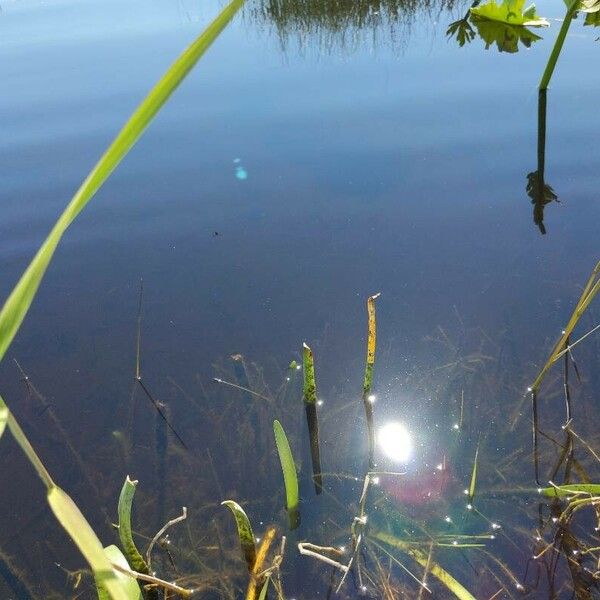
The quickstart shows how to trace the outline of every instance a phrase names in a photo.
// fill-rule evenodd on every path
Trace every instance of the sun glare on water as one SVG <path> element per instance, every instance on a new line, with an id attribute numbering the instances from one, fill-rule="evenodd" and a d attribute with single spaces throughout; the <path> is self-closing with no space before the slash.
<path id="1" fill-rule="evenodd" d="M 405 463 L 409 461 L 412 455 L 413 449 L 411 434 L 403 424 L 398 422 L 390 422 L 381 427 L 377 435 L 378 446 L 386 457 L 396 462 Z"/>

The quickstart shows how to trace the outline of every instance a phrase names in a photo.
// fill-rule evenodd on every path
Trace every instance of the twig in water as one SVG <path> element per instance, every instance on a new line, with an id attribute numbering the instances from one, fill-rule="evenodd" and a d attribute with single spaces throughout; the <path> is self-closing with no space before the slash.
<path id="1" fill-rule="evenodd" d="M 340 556 L 343 554 L 341 550 L 333 547 L 324 547 L 306 542 L 297 543 L 300 554 L 313 557 L 314 558 L 341 570 L 346 573 L 349 567 L 327 556 L 325 552 Z"/>
<path id="2" fill-rule="evenodd" d="M 187 517 L 187 508 L 183 506 L 182 511 L 182 515 L 173 519 L 168 521 L 155 535 L 151 541 L 148 547 L 146 554 L 146 561 L 150 570 L 151 570 L 151 554 L 154 546 L 162 535 L 172 526 L 186 519 Z"/>
<path id="3" fill-rule="evenodd" d="M 156 577 L 137 572 L 124 567 L 116 563 L 110 563 L 113 569 L 133 578 L 148 582 L 165 589 L 173 591 L 185 598 L 190 598 L 195 591 L 192 589 L 187 589 L 170 582 L 165 581 Z"/>

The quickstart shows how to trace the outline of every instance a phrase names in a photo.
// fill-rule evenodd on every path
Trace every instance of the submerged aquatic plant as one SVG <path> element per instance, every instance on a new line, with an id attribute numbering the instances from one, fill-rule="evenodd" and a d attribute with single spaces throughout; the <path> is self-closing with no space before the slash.
<path id="1" fill-rule="evenodd" d="M 252 572 L 256 559 L 256 551 L 255 538 L 251 524 L 247 515 L 241 506 L 233 500 L 224 500 L 221 504 L 228 507 L 231 511 L 235 520 L 242 553 L 247 564 L 249 572 Z"/>

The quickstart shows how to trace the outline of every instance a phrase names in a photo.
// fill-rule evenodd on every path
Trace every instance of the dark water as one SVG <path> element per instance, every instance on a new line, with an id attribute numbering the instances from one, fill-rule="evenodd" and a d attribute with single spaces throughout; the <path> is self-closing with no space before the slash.
<path id="1" fill-rule="evenodd" d="M 571 312 L 581 287 L 598 258 L 600 151 L 597 142 L 599 80 L 593 66 L 600 47 L 597 30 L 574 21 L 548 95 L 545 177 L 560 201 L 546 205 L 542 225 L 526 192 L 527 175 L 537 169 L 537 85 L 565 10 L 558 0 L 537 7 L 553 23 L 530 48 L 501 52 L 478 37 L 463 47 L 445 36 L 448 25 L 465 15 L 468 4 L 369 3 L 256 2 L 248 3 L 170 101 L 135 148 L 66 235 L 24 325 L 1 366 L 2 393 L 61 485 L 70 491 L 108 545 L 119 487 L 127 471 L 140 480 L 137 528 L 147 537 L 185 504 L 193 515 L 186 533 L 171 532 L 182 571 L 207 584 L 203 598 L 243 597 L 244 567 L 237 557 L 229 518 L 217 504 L 228 496 L 244 502 L 259 534 L 267 522 L 286 523 L 270 422 L 281 417 L 302 462 L 303 526 L 290 540 L 283 581 L 290 598 L 326 597 L 329 568 L 295 554 L 294 542 L 305 538 L 324 545 L 346 545 L 364 474 L 365 437 L 360 396 L 366 327 L 365 298 L 378 290 L 379 350 L 374 389 L 377 425 L 402 420 L 413 433 L 415 447 L 408 468 L 422 476 L 446 455 L 452 477 L 441 499 L 420 509 L 401 508 L 432 533 L 491 533 L 491 521 L 503 526 L 483 550 L 440 550 L 436 558 L 478 598 L 519 598 L 523 589 L 540 598 L 599 597 L 585 569 L 595 570 L 593 553 L 577 568 L 569 568 L 563 546 L 529 565 L 538 534 L 551 543 L 555 531 L 538 523 L 552 514 L 534 495 L 495 492 L 534 487 L 528 406 L 521 398 Z M 5 298 L 77 186 L 148 89 L 219 10 L 215 2 L 41 2 L 8 0 L 0 12 L 0 162 L 2 210 L 0 221 L 0 291 Z M 94 597 L 87 578 L 76 591 L 62 568 L 74 571 L 83 564 L 46 510 L 42 487 L 12 441 L 3 436 L 0 466 L 3 514 L 0 543 L 4 563 L 36 597 Z M 299 383 L 269 402 L 211 382 L 215 376 L 245 385 L 270 398 L 285 380 L 288 361 L 298 357 L 303 340 L 312 344 L 317 360 L 324 470 L 361 479 L 325 478 L 328 494 L 316 500 L 310 486 Z M 584 383 L 574 386 L 576 431 L 593 445 L 597 390 L 597 341 L 591 337 L 577 355 Z M 140 277 L 144 280 L 142 374 L 151 392 L 164 403 L 189 450 L 185 453 L 172 435 L 163 453 L 165 431 L 147 398 L 134 386 L 136 321 Z M 558 368 L 540 408 L 547 434 L 562 443 L 562 401 Z M 480 445 L 480 516 L 465 513 L 464 497 L 478 440 Z M 543 437 L 542 476 L 547 481 L 561 449 Z M 394 585 L 416 598 L 418 586 L 399 569 L 392 568 Z M 577 447 L 581 467 L 593 482 L 599 470 L 583 447 Z M 593 547 L 593 525 L 583 519 L 572 536 Z M 51 408 L 24 385 L 12 359 L 16 358 Z M 29 597 L 16 583 L 0 583 L 2 598 Z M 452 430 L 464 395 L 464 431 L 458 441 Z M 419 578 L 423 570 L 402 553 L 395 553 Z M 367 582 L 372 597 L 387 597 L 375 581 Z M 388 506 L 375 491 L 373 515 Z M 129 449 L 126 453 L 113 432 L 122 432 Z M 357 596 L 353 579 L 341 595 Z M 433 582 L 434 597 L 451 597 Z M 230 356 L 242 354 L 249 374 Z M 595 324 L 592 311 L 581 333 Z"/>

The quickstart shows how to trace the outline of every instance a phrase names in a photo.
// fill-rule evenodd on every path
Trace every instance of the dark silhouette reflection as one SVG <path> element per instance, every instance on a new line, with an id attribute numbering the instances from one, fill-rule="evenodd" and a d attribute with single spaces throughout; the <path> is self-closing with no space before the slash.
<path id="1" fill-rule="evenodd" d="M 546 234 L 546 229 L 544 223 L 544 210 L 546 205 L 554 201 L 558 202 L 558 198 L 551 186 L 545 183 L 544 175 L 545 167 L 546 112 L 546 90 L 540 90 L 538 101 L 538 131 L 537 154 L 537 170 L 528 174 L 527 179 L 526 191 L 533 205 L 533 219 L 542 234 Z"/>
<path id="2" fill-rule="evenodd" d="M 300 47 L 316 47 L 320 50 L 332 50 L 336 49 L 351 50 L 364 41 L 374 45 L 384 42 L 395 47 L 406 44 L 411 25 L 417 17 L 428 14 L 437 19 L 442 11 L 451 10 L 456 6 L 456 0 L 260 0 L 249 9 L 254 19 L 260 23 L 274 26 L 284 49 L 290 41 L 296 41 Z"/>
<path id="3" fill-rule="evenodd" d="M 450 24 L 447 29 L 446 34 L 450 39 L 455 39 L 460 47 L 474 40 L 477 35 L 484 41 L 486 50 L 495 44 L 499 52 L 515 53 L 519 51 L 519 41 L 525 48 L 530 48 L 533 43 L 541 39 L 529 29 L 523 26 L 514 26 L 504 23 L 484 19 L 471 15 L 469 9 L 464 17 Z M 474 8 L 481 2 L 477 0 L 470 7 Z"/>

